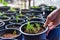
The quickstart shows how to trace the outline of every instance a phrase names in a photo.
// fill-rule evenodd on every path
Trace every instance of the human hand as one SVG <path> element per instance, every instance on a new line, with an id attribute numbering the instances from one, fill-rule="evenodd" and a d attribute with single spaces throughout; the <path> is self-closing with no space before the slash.
<path id="1" fill-rule="evenodd" d="M 48 36 L 49 31 L 56 27 L 60 22 L 60 9 L 57 9 L 55 10 L 51 13 L 49 14 L 47 18 L 45 24 L 44 22 L 44 27 L 48 26 L 48 30 L 47 34 Z"/>

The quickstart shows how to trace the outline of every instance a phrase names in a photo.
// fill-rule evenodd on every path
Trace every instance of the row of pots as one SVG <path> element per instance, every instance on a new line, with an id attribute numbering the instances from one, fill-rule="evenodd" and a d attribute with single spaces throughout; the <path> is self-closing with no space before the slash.
<path id="1" fill-rule="evenodd" d="M 26 23 L 28 20 L 26 21 L 26 19 L 23 17 L 24 19 L 20 18 L 18 19 L 18 22 L 16 22 L 16 19 L 14 18 L 14 19 L 11 19 L 10 17 L 5 17 L 5 18 L 4 17 L 0 17 L 1 18 L 1 22 L 2 23 L 0 27 L 1 29 L 0 29 L 0 39 L 3 39 L 3 40 L 15 40 L 15 39 L 22 40 L 22 37 L 24 40 L 32 40 L 32 39 L 35 40 L 36 37 L 36 40 L 42 40 L 42 37 L 44 37 L 44 40 L 46 37 L 45 33 L 47 31 L 47 29 L 41 33 L 35 35 L 35 37 L 34 34 L 32 35 L 29 34 L 29 35 L 22 33 L 22 30 L 20 29 L 20 26 L 21 28 L 23 27 L 21 25 L 25 25 L 25 23 L 28 24 Z M 43 20 L 39 18 L 34 18 L 28 21 L 34 22 L 36 21 L 36 22 L 39 22 L 39 23 L 44 23 Z M 10 38 L 10 37 L 5 38 L 5 36 L 8 36 L 6 35 L 6 32 L 8 35 L 13 35 L 14 36 L 13 38 L 12 37 Z M 15 36 L 12 34 L 11 33 L 15 32 L 13 30 L 16 30 L 16 32 L 15 33 L 17 33 L 17 36 Z M 30 37 L 29 39 L 28 37 Z M 25 19 L 25 21 L 24 20 Z M 6 24 L 4 25 L 4 24 Z M 2 27 L 4 27 L 2 28 Z M 21 34 L 23 34 L 21 35 Z M 41 34 L 43 34 L 41 35 Z M 40 37 L 40 36 L 42 36 Z M 9 33 L 10 33 L 10 34 Z M 37 35 L 38 35 L 38 36 Z M 26 37 L 27 37 L 27 38 Z M 27 38 L 28 38 L 28 39 Z M 39 39 L 38 39 L 39 38 Z"/>
<path id="2" fill-rule="evenodd" d="M 0 30 L 0 39 L 2 39 L 2 40 L 14 40 L 14 39 L 17 39 L 17 40 L 23 40 L 24 39 L 24 40 L 32 40 L 33 39 L 33 40 L 46 40 L 46 34 L 45 34 L 48 29 L 48 28 L 44 28 L 44 31 L 41 32 L 41 33 L 36 33 L 36 34 L 29 34 L 29 33 L 26 33 L 24 32 L 25 29 L 24 29 L 25 25 L 27 25 L 27 23 L 25 23 L 20 25 L 20 24 L 17 24 L 17 23 L 16 24 L 9 24 L 5 26 L 6 27 L 6 29 L 2 29 L 2 30 Z M 43 23 L 39 21 L 32 21 L 30 23 L 33 23 L 33 24 L 37 22 L 41 24 L 42 27 Z M 15 37 L 14 35 L 16 35 Z M 15 33 L 17 33 L 15 34 Z M 21 35 L 22 34 L 22 35 Z M 22 38 L 23 38 L 23 39 Z"/>

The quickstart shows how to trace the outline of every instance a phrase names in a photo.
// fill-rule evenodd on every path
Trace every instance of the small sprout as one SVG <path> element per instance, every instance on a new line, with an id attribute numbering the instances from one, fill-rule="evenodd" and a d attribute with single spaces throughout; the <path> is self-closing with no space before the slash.
<path id="1" fill-rule="evenodd" d="M 18 24 L 18 20 L 19 16 L 16 16 L 16 21 Z"/>
<path id="2" fill-rule="evenodd" d="M 20 16 L 24 16 L 21 12 Z"/>
<path id="3" fill-rule="evenodd" d="M 35 15 L 33 18 L 37 18 Z"/>
<path id="4" fill-rule="evenodd" d="M 39 8 L 39 6 L 34 6 L 31 8 Z"/>
<path id="5" fill-rule="evenodd" d="M 41 24 L 35 23 L 36 26 L 38 31 L 39 31 L 41 26 L 39 25 Z"/>
<path id="6" fill-rule="evenodd" d="M 0 4 L 1 3 L 5 6 L 9 5 L 7 4 L 9 3 L 3 0 L 0 0 Z"/>
<path id="7" fill-rule="evenodd" d="M 7 16 L 0 12 L 0 16 L 7 17 Z"/>
<path id="8" fill-rule="evenodd" d="M 15 36 L 17 32 L 16 31 L 15 29 L 13 32 L 13 33 Z"/>
<path id="9" fill-rule="evenodd" d="M 10 7 L 10 11 L 16 11 L 15 8 Z"/>
<path id="10" fill-rule="evenodd" d="M 7 15 L 3 15 L 3 17 L 7 17 Z"/>
<path id="11" fill-rule="evenodd" d="M 51 6 L 52 10 L 54 7 L 55 6 Z"/>
<path id="12" fill-rule="evenodd" d="M 3 15 L 0 11 L 0 16 L 2 16 Z"/>

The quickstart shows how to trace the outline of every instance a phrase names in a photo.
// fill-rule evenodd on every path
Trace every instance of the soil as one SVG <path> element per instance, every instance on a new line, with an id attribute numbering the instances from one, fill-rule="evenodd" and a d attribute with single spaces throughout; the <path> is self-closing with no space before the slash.
<path id="1" fill-rule="evenodd" d="M 15 20 L 11 20 L 11 22 L 15 23 L 19 23 L 24 21 L 22 20 L 18 20 L 18 22 Z"/>
<path id="2" fill-rule="evenodd" d="M 19 28 L 19 26 L 9 26 L 11 27 L 7 27 L 10 28 Z"/>
<path id="3" fill-rule="evenodd" d="M 3 34 L 2 37 L 7 38 L 12 38 L 17 36 L 17 34 L 5 33 L 7 34 Z"/>
<path id="4" fill-rule="evenodd" d="M 0 20 L 5 20 L 9 18 L 7 18 L 0 18 Z"/>

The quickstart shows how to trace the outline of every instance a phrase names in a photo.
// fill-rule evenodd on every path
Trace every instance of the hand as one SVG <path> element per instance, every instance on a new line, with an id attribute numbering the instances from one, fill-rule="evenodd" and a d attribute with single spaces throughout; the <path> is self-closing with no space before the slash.
<path id="1" fill-rule="evenodd" d="M 60 9 L 57 9 L 55 10 L 51 13 L 49 14 L 47 18 L 45 24 L 44 22 L 44 27 L 48 26 L 48 30 L 47 34 L 48 36 L 49 31 L 56 27 L 60 22 Z"/>

